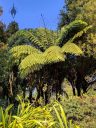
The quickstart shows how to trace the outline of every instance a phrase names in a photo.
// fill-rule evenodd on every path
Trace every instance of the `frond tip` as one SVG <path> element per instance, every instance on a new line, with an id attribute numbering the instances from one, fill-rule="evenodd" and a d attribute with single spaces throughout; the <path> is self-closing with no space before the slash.
<path id="1" fill-rule="evenodd" d="M 72 43 L 66 43 L 62 48 L 62 52 L 64 53 L 68 53 L 78 55 L 82 55 L 83 53 L 83 52 L 76 44 Z"/>
<path id="2" fill-rule="evenodd" d="M 60 46 L 63 46 L 67 41 L 68 43 L 68 39 L 69 40 L 76 34 L 82 30 L 89 25 L 85 22 L 81 20 L 76 20 L 72 22 L 68 25 L 63 27 L 62 27 L 60 36 L 57 41 Z"/>
<path id="3" fill-rule="evenodd" d="M 27 56 L 31 54 L 37 53 L 41 53 L 39 50 L 29 45 L 18 45 L 20 46 L 16 46 L 11 49 L 10 52 L 12 56 L 12 58 L 16 60 L 13 60 L 16 62 L 14 63 L 18 63 L 18 61 L 20 61 L 26 57 Z"/>

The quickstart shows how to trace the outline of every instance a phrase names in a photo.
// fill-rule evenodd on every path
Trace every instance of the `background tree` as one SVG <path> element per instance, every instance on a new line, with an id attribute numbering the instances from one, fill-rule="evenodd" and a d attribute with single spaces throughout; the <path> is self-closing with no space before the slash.
<path id="1" fill-rule="evenodd" d="M 6 28 L 5 24 L 3 24 L 0 20 L 0 43 L 7 43 L 7 38 L 6 31 L 5 33 Z"/>
<path id="2" fill-rule="evenodd" d="M 85 34 L 81 35 L 83 36 L 81 37 L 76 40 L 74 40 L 74 43 L 78 44 L 78 46 L 80 46 L 84 52 L 84 54 L 86 57 L 87 58 L 82 58 L 80 64 L 81 62 L 81 68 L 83 71 L 83 73 L 86 72 L 85 74 L 87 74 L 88 69 L 90 69 L 91 72 L 93 68 L 94 67 L 94 71 L 96 68 L 96 63 L 94 63 L 94 66 L 93 66 L 93 62 L 95 62 L 96 62 L 96 26 L 95 22 L 96 18 L 96 15 L 94 15 L 96 11 L 95 4 L 96 6 L 96 2 L 95 0 L 89 1 L 91 0 L 66 0 L 65 3 L 65 8 L 63 8 L 60 14 L 61 14 L 61 16 L 59 24 L 59 28 L 63 27 L 62 26 L 62 25 L 66 25 L 66 21 L 65 14 L 68 18 L 69 20 L 67 21 L 71 22 L 77 19 L 80 19 L 85 21 L 90 25 L 92 25 L 92 29 Z M 91 60 L 90 63 L 89 65 L 89 60 Z M 84 62 L 82 66 L 82 61 Z M 62 15 L 62 11 L 63 13 L 64 15 Z M 63 22 L 64 20 L 65 18 L 65 22 Z M 85 65 L 87 66 L 84 66 Z M 85 68 L 85 71 L 84 70 Z"/>
<path id="3" fill-rule="evenodd" d="M 8 24 L 6 31 L 9 38 L 12 34 L 14 34 L 19 30 L 19 26 L 17 22 L 13 21 L 10 23 L 9 22 L 9 26 Z"/>
<path id="4" fill-rule="evenodd" d="M 0 20 L 0 45 L 2 45 L 2 44 L 7 42 L 7 38 L 6 34 L 5 30 L 6 32 L 6 25 L 2 22 Z M 3 13 L 3 9 L 0 5 L 0 17 Z"/>
<path id="5" fill-rule="evenodd" d="M 68 22 L 66 22 L 68 18 L 69 23 L 70 22 L 71 22 L 77 19 L 80 20 L 82 20 L 86 22 L 90 25 L 93 25 L 94 27 L 96 26 L 95 22 L 96 16 L 94 15 L 96 11 L 95 4 L 96 6 L 96 1 L 94 0 L 89 1 L 91 0 L 65 0 L 65 4 L 64 2 L 65 5 L 61 11 L 60 10 L 60 14 L 61 18 L 60 16 L 59 27 L 61 23 L 61 26 L 66 24 Z M 65 18 L 65 22 L 64 20 Z"/>
<path id="6" fill-rule="evenodd" d="M 3 13 L 3 9 L 0 5 L 0 17 Z"/>

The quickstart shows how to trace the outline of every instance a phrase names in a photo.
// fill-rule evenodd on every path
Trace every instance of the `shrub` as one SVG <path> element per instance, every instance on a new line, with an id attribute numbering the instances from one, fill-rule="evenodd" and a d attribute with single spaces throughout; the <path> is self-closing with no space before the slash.
<path id="1" fill-rule="evenodd" d="M 33 107 L 29 102 L 24 103 L 20 98 L 20 103 L 18 107 L 18 110 L 16 115 L 12 115 L 10 110 L 12 107 L 12 105 L 11 105 L 7 108 L 6 108 L 5 112 L 1 107 L 0 116 L 0 127 L 5 128 L 74 128 L 72 127 L 76 128 L 80 128 L 77 126 L 73 125 L 71 121 L 69 122 L 68 122 L 64 112 L 63 108 L 60 104 L 56 102 L 53 106 L 49 107 L 50 106 L 36 107 L 38 108 Z M 56 109 L 59 108 L 59 110 Z M 56 114 L 53 114 L 54 113 Z"/>

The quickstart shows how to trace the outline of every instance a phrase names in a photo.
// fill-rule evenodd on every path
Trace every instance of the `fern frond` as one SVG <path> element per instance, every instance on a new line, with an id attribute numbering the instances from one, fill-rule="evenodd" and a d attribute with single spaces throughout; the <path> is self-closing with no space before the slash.
<path id="1" fill-rule="evenodd" d="M 62 52 L 61 48 L 58 46 L 53 46 L 49 47 L 44 53 L 44 57 L 45 57 L 46 64 L 55 63 L 62 61 L 65 61 L 65 56 Z"/>
<path id="2" fill-rule="evenodd" d="M 57 41 L 60 46 L 64 46 L 62 45 L 64 44 L 69 40 L 76 34 L 89 25 L 85 22 L 80 20 L 76 20 L 72 22 L 69 24 L 70 25 L 65 26 L 61 29 L 61 33 L 60 36 Z"/>
<path id="3" fill-rule="evenodd" d="M 19 66 L 20 72 L 20 76 L 23 77 L 27 76 L 29 74 L 35 72 L 33 71 L 37 71 L 40 70 L 45 63 L 45 58 L 44 60 L 43 54 L 39 54 L 35 53 L 30 55 L 29 55 L 24 59 L 22 61 Z"/>
<path id="4" fill-rule="evenodd" d="M 38 40 L 42 43 L 43 47 L 43 50 L 45 50 L 49 47 L 55 44 L 57 37 L 57 33 L 54 31 L 49 30 L 44 28 L 38 28 L 33 31 L 35 32 L 32 32 L 33 35 L 38 38 Z"/>
<path id="5" fill-rule="evenodd" d="M 54 45 L 54 44 L 56 41 L 57 37 L 57 33 L 54 31 L 52 31 L 47 29 L 41 28 L 37 28 L 39 29 L 35 29 L 31 31 L 31 30 L 29 31 L 25 30 L 21 30 L 17 32 L 13 35 L 11 36 L 13 37 L 10 37 L 8 42 L 9 46 L 10 46 L 12 47 L 13 42 L 14 44 L 13 46 L 16 45 L 14 46 L 18 45 L 22 45 L 22 42 L 21 38 L 23 38 L 27 41 L 26 44 L 29 43 L 39 49 L 43 51 L 47 49 L 49 47 L 53 45 Z M 21 43 L 20 41 L 21 39 Z M 19 44 L 20 42 L 21 44 Z"/>
<path id="6" fill-rule="evenodd" d="M 36 53 L 41 53 L 39 50 L 29 45 L 21 45 L 19 46 L 13 47 L 10 51 L 10 52 L 12 56 L 12 58 L 16 59 L 15 60 L 15 64 L 17 60 L 17 62 L 21 60 L 28 55 Z"/>
<path id="7" fill-rule="evenodd" d="M 27 39 L 28 39 L 29 42 L 25 42 L 27 43 L 31 42 L 32 45 L 36 47 L 43 48 L 43 44 L 39 41 L 37 37 L 33 35 L 30 31 L 22 30 L 21 30 L 17 32 L 13 35 L 11 35 L 13 36 L 9 38 L 9 45 L 10 47 L 10 43 L 14 40 L 15 41 L 18 41 L 15 39 L 20 39 L 18 38 L 23 37 Z M 14 43 L 15 43 L 16 42 L 14 42 Z M 20 45 L 20 44 L 19 43 L 19 45 Z"/>
<path id="8" fill-rule="evenodd" d="M 29 74 L 39 70 L 42 69 L 43 66 L 46 65 L 55 63 L 63 61 L 65 61 L 65 56 L 62 51 L 60 47 L 56 46 L 51 46 L 51 47 L 47 49 L 44 53 L 38 54 L 40 53 L 36 54 L 38 53 L 34 53 L 30 55 L 29 55 L 22 60 L 19 66 L 20 72 L 20 76 L 23 77 L 27 76 Z"/>
<path id="9" fill-rule="evenodd" d="M 86 27 L 82 30 L 73 36 L 72 39 L 71 39 L 67 42 L 74 42 L 74 40 L 78 38 L 79 37 L 80 37 L 88 31 L 88 30 L 92 28 L 91 24 L 90 26 Z"/>
<path id="10" fill-rule="evenodd" d="M 76 44 L 72 43 L 66 43 L 62 48 L 62 52 L 64 53 L 68 53 L 78 55 L 82 55 L 84 53 L 82 51 Z"/>

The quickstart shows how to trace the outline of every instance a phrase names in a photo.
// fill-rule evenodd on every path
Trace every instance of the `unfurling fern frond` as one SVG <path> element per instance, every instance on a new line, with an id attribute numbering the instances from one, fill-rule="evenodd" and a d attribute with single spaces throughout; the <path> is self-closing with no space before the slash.
<path id="1" fill-rule="evenodd" d="M 70 23 L 70 24 L 66 26 L 61 29 L 61 33 L 60 36 L 57 41 L 60 46 L 63 46 L 67 41 L 68 43 L 68 39 L 69 40 L 76 34 L 89 25 L 87 23 L 80 20 L 76 20 Z"/>
<path id="2" fill-rule="evenodd" d="M 82 55 L 83 53 L 83 52 L 76 44 L 72 43 L 66 43 L 62 48 L 62 52 L 64 53 L 68 53 L 78 55 Z"/>
<path id="3" fill-rule="evenodd" d="M 29 73 L 33 73 L 35 71 L 40 70 L 45 63 L 45 58 L 44 60 L 43 54 L 39 54 L 36 53 L 29 55 L 24 59 L 22 61 L 19 66 L 20 72 L 20 76 L 23 77 L 27 76 Z"/>

